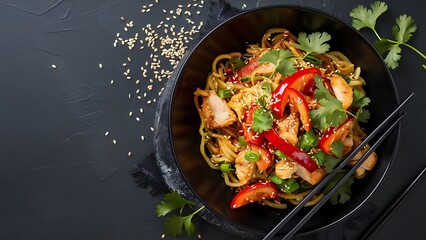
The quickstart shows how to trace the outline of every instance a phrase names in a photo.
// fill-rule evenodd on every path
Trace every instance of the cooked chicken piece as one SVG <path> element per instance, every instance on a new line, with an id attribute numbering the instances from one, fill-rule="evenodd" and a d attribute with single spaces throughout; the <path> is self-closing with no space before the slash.
<path id="1" fill-rule="evenodd" d="M 324 169 L 323 168 L 319 168 L 316 170 L 312 172 L 310 172 L 302 166 L 295 162 L 295 163 L 298 167 L 297 166 L 297 171 L 294 173 L 306 181 L 313 185 L 315 185 L 319 183 L 326 175 L 326 173 Z"/>
<path id="2" fill-rule="evenodd" d="M 261 86 L 260 84 L 256 84 L 255 86 L 241 90 L 240 92 L 232 96 L 229 102 L 228 101 L 228 106 L 235 111 L 237 115 L 240 120 L 243 119 L 246 112 L 253 104 L 257 102 L 257 97 L 258 93 L 260 90 Z"/>
<path id="3" fill-rule="evenodd" d="M 236 174 L 238 179 L 241 184 L 245 184 L 249 182 L 253 174 L 255 165 L 255 162 L 246 161 L 244 157 L 248 150 L 242 150 L 236 157 L 235 162 Z"/>
<path id="4" fill-rule="evenodd" d="M 234 123 L 237 119 L 235 113 L 228 107 L 227 103 L 218 96 L 214 91 L 210 91 L 209 96 L 203 97 L 202 112 L 206 122 L 208 128 L 213 129 L 217 128 L 221 128 L 229 126 Z"/>
<path id="5" fill-rule="evenodd" d="M 372 170 L 374 167 L 376 163 L 378 158 L 376 153 L 374 151 L 356 170 L 354 175 L 355 175 L 356 178 L 362 178 L 365 176 L 366 172 L 366 170 Z M 369 148 L 365 148 L 360 151 L 353 157 L 351 161 L 349 161 L 347 165 L 352 167 L 353 166 L 354 166 L 359 159 L 363 156 L 368 149 Z"/>
<path id="6" fill-rule="evenodd" d="M 291 110 L 290 114 L 286 117 L 277 121 L 277 130 L 280 136 L 286 140 L 292 145 L 296 145 L 298 141 L 298 134 L 300 121 L 299 118 L 299 114 L 295 108 L 296 107 L 290 107 Z"/>
<path id="7" fill-rule="evenodd" d="M 346 109 L 352 104 L 353 98 L 353 93 L 352 89 L 348 84 L 341 76 L 334 74 L 333 74 L 330 80 L 330 83 L 336 98 L 342 102 L 342 106 L 345 110 Z"/>
<path id="8" fill-rule="evenodd" d="M 298 166 L 294 161 L 290 160 L 281 160 L 275 164 L 275 174 L 279 177 L 283 179 L 287 179 L 292 177 L 291 176 L 297 171 Z"/>
<path id="9" fill-rule="evenodd" d="M 269 62 L 267 62 L 260 65 L 260 66 L 255 69 L 254 70 L 252 74 L 259 75 L 263 75 L 268 76 L 272 74 L 275 70 L 275 65 Z"/>

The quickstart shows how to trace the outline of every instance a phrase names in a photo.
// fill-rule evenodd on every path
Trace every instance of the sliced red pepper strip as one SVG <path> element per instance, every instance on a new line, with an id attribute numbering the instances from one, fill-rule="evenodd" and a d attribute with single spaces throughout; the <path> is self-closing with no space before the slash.
<path id="1" fill-rule="evenodd" d="M 259 182 L 248 186 L 235 195 L 231 203 L 230 207 L 231 209 L 235 209 L 245 205 L 265 199 L 274 199 L 279 191 L 277 187 L 273 183 L 269 182 Z"/>
<path id="2" fill-rule="evenodd" d="M 262 147 L 258 145 L 252 144 L 250 144 L 250 147 L 252 151 L 259 153 L 260 157 L 260 158 L 256 163 L 257 166 L 260 171 L 264 171 L 270 167 L 272 165 L 273 161 L 273 156 L 269 151 L 269 150 Z"/>
<path id="3" fill-rule="evenodd" d="M 352 126 L 356 119 L 352 118 L 348 118 L 346 121 L 339 125 L 340 126 L 336 129 L 332 126 L 329 127 L 324 134 L 321 139 L 319 143 L 320 148 L 326 153 L 329 154 L 333 154 L 332 151 L 331 147 L 333 143 L 339 140 L 344 141 Z"/>
<path id="4" fill-rule="evenodd" d="M 288 102 L 282 100 L 284 96 L 287 88 L 291 87 L 299 91 L 301 91 L 309 81 L 313 79 L 316 73 L 321 76 L 321 71 L 317 68 L 307 68 L 298 71 L 292 75 L 283 80 L 273 92 L 272 95 L 272 102 L 271 106 L 273 111 L 278 118 L 282 117 L 284 109 Z"/>
<path id="5" fill-rule="evenodd" d="M 270 141 L 276 148 L 282 152 L 288 157 L 298 163 L 310 172 L 314 172 L 315 170 L 319 168 L 317 164 L 309 155 L 298 148 L 287 142 L 285 139 L 281 138 L 274 128 L 271 128 L 270 130 L 263 132 L 266 139 Z"/>
<path id="6" fill-rule="evenodd" d="M 309 114 L 309 107 L 307 102 L 304 96 L 297 90 L 293 88 L 287 88 L 284 95 L 285 95 L 284 98 L 289 98 L 295 106 L 298 111 L 299 112 L 301 121 L 305 130 L 308 131 L 311 129 L 311 122 L 308 112 Z"/>
<path id="7" fill-rule="evenodd" d="M 232 82 L 233 83 L 240 83 L 242 78 L 249 77 L 252 73 L 261 63 L 257 61 L 260 56 L 255 56 L 257 57 L 252 58 L 248 63 L 234 73 L 234 75 L 230 76 L 228 81 Z"/>

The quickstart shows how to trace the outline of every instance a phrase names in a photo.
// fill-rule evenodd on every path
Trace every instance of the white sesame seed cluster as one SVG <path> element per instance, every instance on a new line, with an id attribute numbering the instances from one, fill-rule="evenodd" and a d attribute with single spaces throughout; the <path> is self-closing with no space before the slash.
<path id="1" fill-rule="evenodd" d="M 161 95 L 164 89 L 164 85 L 186 52 L 191 42 L 203 27 L 203 23 L 201 13 L 204 7 L 204 0 L 191 0 L 175 2 L 160 5 L 158 0 L 150 2 L 141 6 L 140 13 L 142 16 L 136 20 L 129 20 L 124 16 L 119 17 L 119 20 L 123 25 L 122 31 L 116 33 L 113 42 L 113 47 L 120 51 L 127 51 L 129 55 L 134 54 L 141 54 L 141 56 L 148 56 L 146 61 L 137 63 L 132 61 L 131 57 L 127 57 L 127 61 L 122 62 L 120 67 L 123 68 L 122 75 L 123 79 L 134 82 L 136 89 L 129 92 L 127 96 L 128 99 L 135 99 L 140 101 L 138 108 L 128 112 L 128 117 L 137 122 L 142 122 L 143 118 L 144 108 L 157 102 L 157 98 Z M 155 129 L 144 121 L 147 132 L 154 132 Z M 116 79 L 114 80 L 109 80 L 111 85 L 120 80 Z M 98 66 L 100 70 L 105 67 L 100 62 Z M 105 137 L 109 136 L 111 131 L 105 131 Z M 118 143 L 117 138 L 112 140 L 113 145 Z M 140 140 L 145 141 L 146 137 L 141 135 Z M 157 13 L 155 20 L 151 15 Z M 132 152 L 128 152 L 128 157 L 132 156 Z M 158 19 L 158 12 L 163 16 Z M 167 9 L 161 7 L 167 5 Z M 138 64 L 136 70 L 134 64 Z M 157 91 L 153 95 L 152 91 Z"/>

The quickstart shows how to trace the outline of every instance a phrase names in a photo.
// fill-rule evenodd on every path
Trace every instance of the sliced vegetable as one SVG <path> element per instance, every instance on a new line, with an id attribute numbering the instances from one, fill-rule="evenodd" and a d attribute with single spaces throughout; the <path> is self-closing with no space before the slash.
<path id="1" fill-rule="evenodd" d="M 320 148 L 326 153 L 331 155 L 332 154 L 333 154 L 332 148 L 332 144 L 338 141 L 342 141 L 343 142 L 353 125 L 355 121 L 355 119 L 353 118 L 349 118 L 344 122 L 336 129 L 332 126 L 330 126 L 324 134 L 319 143 Z"/>
<path id="2" fill-rule="evenodd" d="M 284 109 L 287 103 L 283 98 L 286 89 L 292 87 L 299 91 L 310 81 L 314 78 L 315 74 L 321 75 L 321 71 L 317 68 L 305 68 L 307 69 L 300 70 L 288 77 L 284 79 L 272 93 L 272 102 L 271 106 L 273 111 L 278 117 L 282 117 Z"/>
<path id="3" fill-rule="evenodd" d="M 218 90 L 218 96 L 221 98 L 228 98 L 232 96 L 231 92 L 229 91 L 231 90 L 225 89 L 222 89 Z"/>
<path id="4" fill-rule="evenodd" d="M 309 155 L 298 148 L 287 142 L 285 139 L 281 138 L 274 128 L 271 128 L 271 129 L 265 132 L 264 131 L 264 136 L 278 149 L 282 152 L 288 157 L 298 163 L 311 173 L 317 169 L 318 169 L 318 165 L 316 163 Z"/>
<path id="5" fill-rule="evenodd" d="M 269 168 L 272 164 L 273 162 L 272 155 L 269 150 L 257 145 L 251 144 L 250 147 L 251 147 L 251 151 L 259 154 L 259 158 L 256 162 L 256 164 L 258 168 L 260 171 L 264 171 Z"/>
<path id="6" fill-rule="evenodd" d="M 302 151 L 307 152 L 312 148 L 319 142 L 315 141 L 317 140 L 317 138 L 313 130 L 309 130 L 311 131 L 308 131 L 302 135 L 300 140 L 300 144 L 299 146 Z"/>
<path id="7" fill-rule="evenodd" d="M 245 153 L 244 158 L 246 160 L 251 162 L 255 162 L 259 160 L 260 158 L 260 154 L 256 152 L 253 151 L 249 151 Z"/>
<path id="8" fill-rule="evenodd" d="M 226 173 L 231 171 L 232 169 L 232 165 L 229 163 L 222 163 L 221 162 L 220 167 L 221 172 Z"/>
<path id="9" fill-rule="evenodd" d="M 278 156 L 278 157 L 282 159 L 286 159 L 287 157 L 284 153 L 277 149 L 274 151 L 274 154 Z"/>
<path id="10" fill-rule="evenodd" d="M 257 57 L 252 58 L 249 62 L 233 74 L 235 75 L 230 76 L 228 81 L 232 82 L 233 83 L 240 83 L 243 78 L 245 78 L 250 77 L 251 73 L 259 66 L 262 64 L 259 62 L 258 61 L 259 56 L 255 56 Z"/>
<path id="11" fill-rule="evenodd" d="M 276 197 L 279 190 L 278 189 L 272 182 L 259 182 L 248 186 L 235 195 L 231 203 L 230 207 L 231 209 L 235 209 L 248 204 L 251 203 L 260 201 L 264 199 L 273 199 Z"/>

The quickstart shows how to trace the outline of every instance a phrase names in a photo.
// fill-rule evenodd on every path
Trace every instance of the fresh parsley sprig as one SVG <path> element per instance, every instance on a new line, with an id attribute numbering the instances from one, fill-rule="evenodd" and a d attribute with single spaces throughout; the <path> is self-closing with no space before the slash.
<path id="1" fill-rule="evenodd" d="M 205 208 L 205 206 L 200 207 L 199 209 L 188 215 L 183 216 L 183 210 L 186 205 L 195 205 L 194 203 L 183 198 L 176 192 L 172 192 L 165 195 L 163 199 L 156 207 L 156 213 L 158 217 L 162 217 L 175 210 L 179 209 L 179 215 L 173 215 L 167 218 L 164 222 L 164 228 L 167 234 L 170 234 L 174 236 L 182 235 L 182 228 L 184 228 L 188 236 L 191 236 L 195 231 L 195 226 L 192 222 L 192 218 L 199 212 Z"/>
<path id="2" fill-rule="evenodd" d="M 329 200 L 332 205 L 336 205 L 338 203 L 343 204 L 350 200 L 352 194 L 351 187 L 351 186 L 354 182 L 354 178 L 352 175 L 336 192 Z M 326 194 L 331 191 L 332 188 L 336 185 L 338 181 L 344 177 L 345 173 L 344 172 L 336 174 L 329 182 L 328 182 L 324 188 L 324 194 Z"/>
<path id="3" fill-rule="evenodd" d="M 399 16 L 396 20 L 396 25 L 393 26 L 392 33 L 395 39 L 382 38 L 375 28 L 377 20 L 381 15 L 387 11 L 388 7 L 384 2 L 378 1 L 372 3 L 370 9 L 360 5 L 355 8 L 349 13 L 352 18 L 352 26 L 359 30 L 363 28 L 368 28 L 372 30 L 378 39 L 374 44 L 376 48 L 382 55 L 387 52 L 384 61 L 389 68 L 394 69 L 398 67 L 402 52 L 401 45 L 405 46 L 417 53 L 424 59 L 426 60 L 426 55 L 413 46 L 407 43 L 411 37 L 416 31 L 417 27 L 412 18 L 405 14 Z M 421 65 L 426 71 L 426 64 Z"/>

